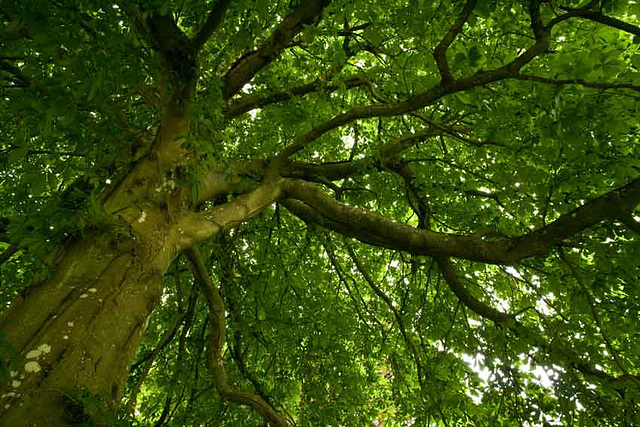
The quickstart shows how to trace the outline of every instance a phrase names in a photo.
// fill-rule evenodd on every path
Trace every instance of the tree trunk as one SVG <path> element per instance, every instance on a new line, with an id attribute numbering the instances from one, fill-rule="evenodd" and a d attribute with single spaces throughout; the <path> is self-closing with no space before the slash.
<path id="1" fill-rule="evenodd" d="M 117 411 L 129 367 L 155 301 L 162 295 L 162 275 L 177 253 L 176 246 L 169 241 L 172 232 L 163 232 L 158 225 L 153 239 L 145 239 L 128 232 L 96 232 L 63 248 L 53 274 L 46 279 L 29 287 L 19 299 L 15 301 L 0 321 L 0 328 L 23 364 L 19 372 L 12 372 L 12 384 L 2 388 L 0 395 L 0 426 L 34 426 L 65 425 L 92 420 L 100 425 L 106 423 L 109 416 Z"/>

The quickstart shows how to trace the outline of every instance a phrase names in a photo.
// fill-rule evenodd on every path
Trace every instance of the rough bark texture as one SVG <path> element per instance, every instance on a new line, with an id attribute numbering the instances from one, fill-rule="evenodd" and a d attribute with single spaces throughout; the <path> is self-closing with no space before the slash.
<path id="1" fill-rule="evenodd" d="M 162 247 L 125 234 L 97 233 L 69 245 L 64 251 L 52 276 L 28 288 L 21 299 L 14 302 L 2 320 L 0 327 L 24 363 L 22 370 L 13 374 L 13 385 L 1 393 L 0 425 L 5 426 L 35 426 L 72 424 L 95 418 L 105 420 L 105 415 L 117 410 L 129 366 L 153 305 L 162 293 L 162 272 L 155 260 Z"/>

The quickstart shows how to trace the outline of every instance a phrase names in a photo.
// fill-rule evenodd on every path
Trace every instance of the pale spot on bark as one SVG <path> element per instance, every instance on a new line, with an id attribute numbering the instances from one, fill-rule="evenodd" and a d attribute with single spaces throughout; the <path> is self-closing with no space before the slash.
<path id="1" fill-rule="evenodd" d="M 34 361 L 32 361 L 25 364 L 25 371 L 29 373 L 36 373 L 40 371 L 42 369 L 41 368 L 38 362 Z"/>
<path id="2" fill-rule="evenodd" d="M 39 357 L 43 354 L 49 353 L 51 350 L 51 346 L 47 344 L 41 344 L 39 347 L 33 350 L 29 351 L 26 355 L 26 359 L 37 358 Z"/>

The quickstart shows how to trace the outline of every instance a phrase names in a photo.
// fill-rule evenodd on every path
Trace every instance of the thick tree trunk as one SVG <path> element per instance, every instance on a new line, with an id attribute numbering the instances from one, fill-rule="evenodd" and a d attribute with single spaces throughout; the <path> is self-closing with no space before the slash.
<path id="1" fill-rule="evenodd" d="M 130 364 L 154 303 L 162 294 L 162 275 L 176 254 L 168 237 L 157 239 L 159 235 L 169 236 L 173 233 L 154 233 L 156 239 L 143 239 L 132 234 L 107 232 L 89 236 L 66 247 L 50 277 L 30 287 L 19 300 L 15 301 L 0 321 L 0 328 L 19 356 L 22 363 L 21 371 L 12 373 L 12 385 L 3 388 L 0 394 L 0 426 L 36 426 L 65 425 L 91 420 L 101 424 L 117 410 Z"/>

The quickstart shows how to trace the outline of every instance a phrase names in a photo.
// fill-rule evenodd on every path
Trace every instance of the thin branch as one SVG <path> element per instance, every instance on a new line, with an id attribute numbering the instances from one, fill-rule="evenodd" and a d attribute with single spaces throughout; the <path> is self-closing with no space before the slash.
<path id="1" fill-rule="evenodd" d="M 381 105 L 376 104 L 362 107 L 354 107 L 347 111 L 338 115 L 297 138 L 279 154 L 280 158 L 287 159 L 328 132 L 358 119 L 377 117 L 386 117 L 402 115 L 417 110 L 433 103 L 445 96 L 470 89 L 517 76 L 521 69 L 532 60 L 548 48 L 549 30 L 545 29 L 541 37 L 533 45 L 512 61 L 499 68 L 456 80 L 455 82 L 447 85 L 437 85 L 402 102 L 394 102 Z"/>
<path id="2" fill-rule="evenodd" d="M 403 316 L 394 305 L 393 302 L 383 290 L 378 287 L 373 278 L 357 256 L 350 245 L 344 240 L 349 254 L 357 269 L 369 286 L 377 296 L 383 300 L 393 315 L 399 328 L 407 349 L 413 358 L 415 363 L 419 382 L 422 388 L 424 385 L 424 380 L 422 364 L 416 343 L 412 333 L 407 330 Z"/>
<path id="3" fill-rule="evenodd" d="M 539 76 L 519 74 L 513 78 L 515 79 L 525 81 L 531 81 L 545 84 L 560 85 L 578 85 L 591 88 L 602 89 L 628 89 L 640 92 L 640 85 L 621 83 L 608 83 L 590 82 L 583 79 L 555 79 Z"/>
<path id="4" fill-rule="evenodd" d="M 555 18 L 547 25 L 550 27 L 569 19 L 577 17 L 582 18 L 624 31 L 628 33 L 640 36 L 640 27 L 630 24 L 619 19 L 604 15 L 601 12 L 588 10 L 582 9 L 571 9 L 566 13 Z"/>
<path id="5" fill-rule="evenodd" d="M 505 326 L 520 339 L 524 340 L 546 352 L 559 364 L 575 369 L 589 379 L 608 385 L 618 382 L 625 382 L 629 381 L 639 385 L 640 380 L 638 376 L 627 374 L 615 377 L 599 369 L 594 368 L 579 355 L 569 346 L 554 341 L 542 336 L 534 328 L 530 328 L 517 321 L 514 316 L 497 310 L 473 296 L 462 283 L 452 262 L 448 258 L 440 257 L 437 261 L 442 274 L 453 293 L 457 296 L 462 303 L 475 313 L 484 318 L 491 320 L 499 325 Z"/>
<path id="6" fill-rule="evenodd" d="M 434 121 L 420 114 L 412 114 L 413 116 L 426 123 L 460 141 L 465 143 L 479 147 L 486 145 L 492 145 L 502 147 L 506 146 L 502 143 L 493 141 L 489 141 L 480 139 L 475 139 L 469 138 L 463 135 L 461 131 Z"/>
<path id="7" fill-rule="evenodd" d="M 263 107 L 280 102 L 287 101 L 299 96 L 303 96 L 308 94 L 317 92 L 332 93 L 344 86 L 349 89 L 366 85 L 366 81 L 360 78 L 353 78 L 337 84 L 326 84 L 321 79 L 283 91 L 264 95 L 248 96 L 244 96 L 231 102 L 224 113 L 226 118 L 232 118 L 242 114 L 248 111 Z"/>
<path id="8" fill-rule="evenodd" d="M 125 409 L 125 414 L 133 414 L 138 395 L 146 378 L 157 358 L 168 343 L 171 342 L 180 325 L 181 325 L 184 319 L 184 314 L 178 313 L 175 317 L 172 325 L 166 329 L 164 334 L 148 357 L 147 356 L 142 370 L 139 374 L 129 396 Z M 132 372 L 137 365 L 132 367 Z"/>
<path id="9" fill-rule="evenodd" d="M 179 339 L 177 356 L 170 384 L 176 384 L 181 370 L 176 368 L 183 363 L 187 335 L 191 328 L 193 322 L 193 318 L 198 297 L 197 287 L 194 287 L 191 292 L 187 309 L 182 326 L 182 330 Z M 168 388 L 162 413 L 154 425 L 154 427 L 158 427 L 167 423 L 171 417 L 171 406 L 175 392 L 175 385 Z"/>
<path id="10" fill-rule="evenodd" d="M 572 275 L 580 287 L 589 305 L 592 316 L 601 335 L 608 351 L 611 355 L 615 364 L 617 365 L 621 372 L 628 376 L 630 375 L 619 355 L 605 331 L 603 327 L 602 322 L 595 306 L 595 300 L 588 286 L 585 284 L 583 279 L 580 275 L 576 268 L 576 266 L 569 261 L 564 251 L 559 251 L 560 258 L 569 269 Z"/>
<path id="11" fill-rule="evenodd" d="M 476 0 L 468 0 L 454 23 L 434 50 L 434 57 L 442 79 L 442 83 L 446 85 L 453 82 L 453 78 L 446 56 L 446 51 L 460 32 L 464 24 L 469 18 L 478 1 Z"/>

